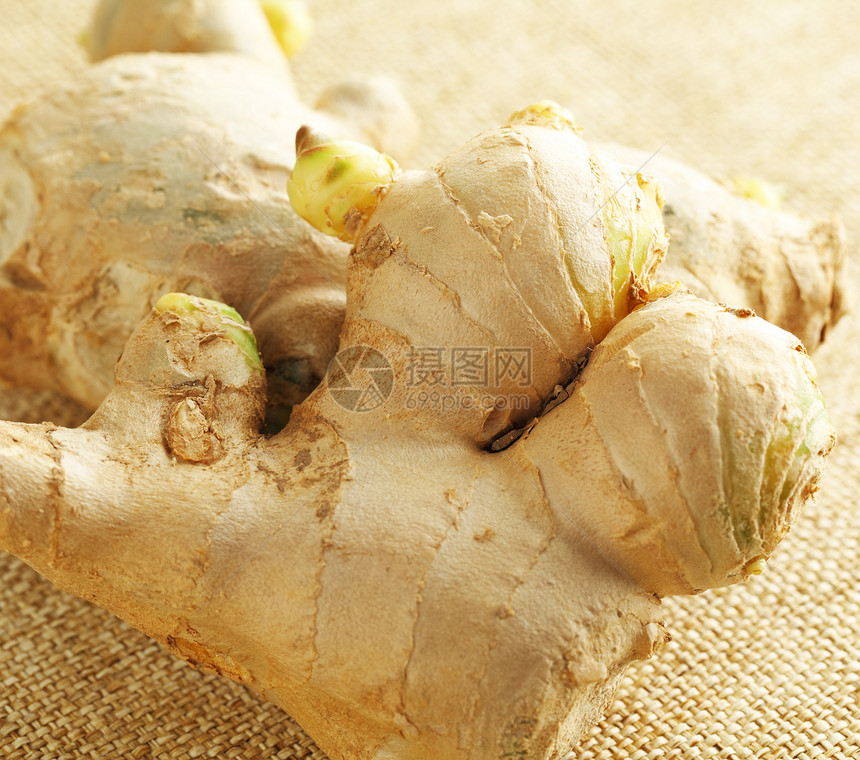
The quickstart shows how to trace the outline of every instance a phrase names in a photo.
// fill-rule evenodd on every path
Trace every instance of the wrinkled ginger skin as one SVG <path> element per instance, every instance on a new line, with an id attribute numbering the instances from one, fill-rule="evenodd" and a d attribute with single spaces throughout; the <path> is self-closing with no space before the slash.
<path id="1" fill-rule="evenodd" d="M 501 394 L 509 401 L 501 408 L 484 410 L 483 427 L 467 433 L 483 442 L 534 415 L 556 384 L 570 378 L 583 356 L 646 294 L 667 245 L 657 207 L 648 204 L 639 185 L 614 162 L 598 160 L 572 128 L 516 122 L 481 134 L 429 172 L 407 171 L 390 186 L 372 216 L 357 233 L 348 287 L 353 294 L 345 326 L 349 338 L 360 344 L 364 319 L 389 329 L 391 339 L 417 346 L 446 345 L 452 338 L 458 346 L 485 346 L 504 352 L 505 347 L 528 348 L 532 373 L 527 384 L 515 379 L 504 380 Z M 606 184 L 616 188 L 616 217 L 599 213 Z M 432 304 L 432 316 L 399 294 L 405 282 L 420 304 Z M 476 403 L 491 389 L 474 387 L 463 392 L 475 394 Z M 421 208 L 421 225 L 412 222 L 416 208 Z M 644 228 L 631 233 L 640 217 Z"/>
<path id="2" fill-rule="evenodd" d="M 586 387 L 616 382 L 618 366 L 605 360 L 511 449 L 493 455 L 462 439 L 458 417 L 416 412 L 412 431 L 386 405 L 373 419 L 343 410 L 323 387 L 297 408 L 287 428 L 271 440 L 256 437 L 263 392 L 242 351 L 224 332 L 181 314 L 154 311 L 134 335 L 119 366 L 118 385 L 86 428 L 75 430 L 7 423 L 0 424 L 0 548 L 16 553 L 63 589 L 94 599 L 197 666 L 243 682 L 285 708 L 334 760 L 497 760 L 516 752 L 537 760 L 562 757 L 606 707 L 627 664 L 657 651 L 667 639 L 655 600 L 615 561 L 618 537 L 590 530 L 605 511 L 623 511 L 628 498 L 615 471 L 598 468 L 586 479 L 566 463 L 604 457 L 588 418 L 578 430 L 566 424 Z M 604 343 L 611 354 L 637 340 L 642 374 L 671 373 L 676 387 L 697 376 L 699 355 L 715 350 L 708 331 L 682 329 L 691 307 L 698 326 L 729 319 L 738 341 L 753 321 L 685 296 L 647 305 L 615 326 Z M 212 423 L 243 419 L 222 437 L 223 456 L 204 465 L 182 461 L 165 443 L 163 426 L 175 404 L 208 397 L 205 409 Z M 795 388 L 783 383 L 783 361 L 794 362 L 791 338 L 776 333 L 776 365 L 757 363 L 741 377 L 752 404 L 759 396 L 748 381 L 772 388 L 783 405 L 796 404 Z M 676 404 L 667 408 L 663 432 L 712 424 L 707 404 L 691 410 Z M 711 499 L 695 493 L 682 512 L 657 504 L 652 531 L 712 509 Z M 791 517 L 811 492 L 832 439 L 824 437 L 792 498 Z M 697 348 L 671 367 L 661 357 L 668 330 Z M 397 367 L 397 349 L 380 329 L 376 336 Z M 670 547 L 657 566 L 675 572 Z M 789 528 L 785 520 L 775 523 L 774 541 Z M 735 340 L 716 349 L 730 358 Z M 574 503 L 556 494 L 581 494 Z M 63 489 L 52 487 L 59 472 Z M 567 434 L 555 435 L 560 420 Z"/>
<path id="3" fill-rule="evenodd" d="M 114 57 L 84 72 L 74 82 L 18 109 L 0 132 L 0 191 L 8 212 L 0 230 L 0 378 L 9 384 L 56 390 L 93 409 L 108 392 L 114 365 L 129 335 L 159 297 L 168 291 L 183 291 L 227 302 L 251 319 L 271 374 L 271 395 L 288 404 L 302 399 L 319 380 L 335 350 L 345 307 L 343 287 L 348 247 L 310 230 L 289 207 L 284 188 L 294 157 L 293 136 L 300 124 L 310 122 L 329 132 L 354 130 L 300 104 L 287 74 L 246 56 L 214 53 L 206 56 L 152 53 Z"/>
<path id="4" fill-rule="evenodd" d="M 647 161 L 642 171 L 655 177 L 662 187 L 665 199 L 663 218 L 671 243 L 657 276 L 661 282 L 680 282 L 701 298 L 755 311 L 757 315 L 798 336 L 809 352 L 814 352 L 845 311 L 844 234 L 838 219 L 811 220 L 771 208 L 736 193 L 698 171 L 660 154 L 649 158 L 645 153 L 611 144 L 601 149 L 635 166 Z"/>
<path id="5" fill-rule="evenodd" d="M 767 559 L 794 522 L 819 481 L 825 457 L 835 442 L 832 426 L 817 391 L 815 369 L 798 338 L 749 313 L 711 304 L 681 290 L 631 314 L 595 349 L 570 401 L 554 409 L 524 441 L 527 450 L 551 462 L 540 472 L 551 501 L 585 517 L 580 526 L 608 550 L 609 557 L 643 588 L 658 595 L 689 594 L 734 583 L 755 572 L 755 562 Z M 608 510 L 588 510 L 591 491 L 569 490 L 568 483 L 592 479 L 610 483 L 616 475 L 624 484 Z M 682 410 L 687 422 L 673 425 L 668 420 L 677 408 Z M 560 446 L 571 455 L 550 460 Z M 672 382 L 678 373 L 684 375 L 684 383 Z"/>
<path id="6" fill-rule="evenodd" d="M 260 436 L 265 380 L 234 310 L 177 293 L 162 298 L 127 342 L 110 395 L 82 429 L 0 422 L 0 549 L 14 553 L 62 588 L 105 606 L 195 665 L 246 684 L 288 711 L 333 760 L 560 760 L 609 705 L 626 666 L 659 650 L 668 637 L 660 621 L 659 595 L 742 580 L 759 567 L 813 493 L 833 437 L 808 360 L 791 336 L 743 312 L 706 304 L 681 291 L 652 301 L 646 291 L 666 241 L 645 182 L 594 160 L 572 129 L 554 121 L 516 122 L 480 136 L 429 172 L 406 172 L 391 183 L 358 233 L 348 272 L 347 311 L 340 347 L 378 350 L 391 372 L 391 390 L 372 411 L 351 412 L 325 383 L 294 409 L 286 428 L 273 437 Z M 530 385 L 477 379 L 455 390 L 475 403 L 438 407 L 409 405 L 410 365 L 418 348 L 526 349 L 532 357 Z M 616 171 L 625 189 L 611 215 L 599 215 L 600 180 Z M 608 439 L 607 430 L 625 410 L 646 429 L 629 441 Z M 495 454 L 485 448 L 497 432 L 526 423 L 522 438 Z M 700 432 L 717 439 L 721 456 L 692 456 L 687 443 Z M 550 392 L 563 383 L 571 394 L 537 419 Z M 642 442 L 661 469 L 636 470 Z M 664 402 L 690 396 L 709 390 L 696 405 Z M 591 355 L 580 380 L 570 383 L 576 363 Z M 723 490 L 690 487 L 697 476 Z M 453 377 L 442 375 L 443 389 L 454 394 Z M 739 433 L 762 441 L 744 446 Z"/>

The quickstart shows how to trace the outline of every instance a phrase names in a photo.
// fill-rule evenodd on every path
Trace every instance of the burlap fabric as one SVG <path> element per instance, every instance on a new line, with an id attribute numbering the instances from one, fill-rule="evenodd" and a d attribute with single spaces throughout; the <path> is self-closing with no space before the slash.
<path id="1" fill-rule="evenodd" d="M 424 123 L 424 139 L 415 163 L 426 164 L 530 101 L 552 97 L 573 110 L 592 140 L 625 142 L 678 157 L 721 177 L 755 174 L 785 185 L 789 207 L 811 215 L 841 214 L 847 226 L 850 253 L 860 238 L 860 6 L 851 2 L 692 3 L 681 0 L 574 2 L 567 0 L 466 0 L 429 2 L 316 0 L 317 37 L 295 63 L 298 81 L 309 99 L 328 84 L 359 72 L 396 74 Z M 853 345 L 860 317 L 846 318 L 815 359 L 840 439 L 817 501 L 806 513 L 762 577 L 742 587 L 665 603 L 674 640 L 658 659 L 631 669 L 609 714 L 571 757 L 604 760 L 652 758 L 836 758 L 860 758 L 860 362 Z M 59 592 L 15 559 L 0 556 L 0 757 L 15 760 L 78 760 L 82 758 L 295 760 L 324 757 L 289 718 L 237 685 L 195 673 L 113 616 Z M 73 42 L 92 0 L 0 0 L 0 110 L 85 66 Z"/>

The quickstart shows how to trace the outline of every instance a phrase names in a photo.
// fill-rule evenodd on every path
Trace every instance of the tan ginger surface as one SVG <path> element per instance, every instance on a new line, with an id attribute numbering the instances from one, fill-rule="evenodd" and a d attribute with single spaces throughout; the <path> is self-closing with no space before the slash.
<path id="1" fill-rule="evenodd" d="M 226 42 L 209 54 L 150 53 L 115 56 L 86 70 L 76 81 L 16 110 L 0 132 L 0 182 L 4 211 L 0 226 L 0 379 L 11 385 L 55 390 L 93 409 L 108 392 L 116 359 L 133 328 L 163 293 L 180 290 L 228 302 L 248 316 L 260 336 L 269 371 L 272 405 L 296 402 L 318 383 L 334 351 L 344 312 L 343 282 L 347 247 L 314 232 L 296 218 L 283 191 L 294 157 L 293 136 L 300 125 L 309 122 L 328 132 L 362 139 L 395 152 L 407 149 L 415 134 L 411 117 L 400 95 L 383 82 L 352 83 L 330 90 L 323 110 L 313 111 L 298 100 L 284 60 L 255 1 L 225 0 L 218 7 L 258 21 L 261 43 L 268 42 L 280 59 L 273 62 L 232 50 Z M 184 6 L 191 18 L 213 23 L 207 4 L 171 3 L 168 9 Z M 131 26 L 139 36 L 147 27 L 121 15 L 113 21 L 119 32 Z M 105 4 L 139 10 L 139 2 Z M 148 18 L 158 18 L 155 8 L 146 4 Z M 90 32 L 91 42 L 110 35 Z M 122 37 L 108 48 L 115 53 Z"/>
<path id="2" fill-rule="evenodd" d="M 257 334 L 269 375 L 271 423 L 276 424 L 317 384 L 335 351 L 345 311 L 343 288 L 347 249 L 296 225 L 282 190 L 294 157 L 290 136 L 305 122 L 339 137 L 355 137 L 402 157 L 410 151 L 416 134 L 410 111 L 396 91 L 378 80 L 331 87 L 319 100 L 317 112 L 303 106 L 295 94 L 284 57 L 256 0 L 158 0 L 104 0 L 97 7 L 84 40 L 93 60 L 109 59 L 84 72 L 76 81 L 18 110 L 0 131 L 0 186 L 5 208 L 0 228 L 0 322 L 0 382 L 19 388 L 57 391 L 91 411 L 107 394 L 115 362 L 130 332 L 160 295 L 176 289 L 228 302 L 247 316 Z M 656 177 L 668 195 L 667 224 L 673 243 L 660 279 L 680 281 L 704 298 L 748 308 L 800 337 L 811 352 L 841 315 L 843 251 L 838 223 L 814 224 L 786 213 L 768 212 L 727 192 L 703 176 L 663 158 L 617 149 L 626 163 Z M 601 200 L 611 212 L 612 177 L 605 177 Z"/>
<path id="3" fill-rule="evenodd" d="M 848 284 L 844 268 L 844 235 L 840 221 L 834 218 L 811 221 L 765 205 L 761 201 L 747 198 L 695 170 L 663 155 L 652 155 L 615 145 L 605 146 L 607 152 L 635 166 L 643 165 L 659 181 L 667 201 L 662 213 L 671 242 L 668 255 L 660 270 L 660 279 L 669 282 L 680 281 L 701 298 L 753 309 L 758 315 L 798 336 L 809 351 L 814 351 L 843 315 Z"/>
<path id="4" fill-rule="evenodd" d="M 111 394 L 85 426 L 77 430 L 11 423 L 0 425 L 0 546 L 21 557 L 62 588 L 104 605 L 193 664 L 246 684 L 286 709 L 332 758 L 347 760 L 477 760 L 563 757 L 606 708 L 627 665 L 660 649 L 668 637 L 660 621 L 659 597 L 732 584 L 758 571 L 814 492 L 834 438 L 808 357 L 797 338 L 751 315 L 704 302 L 680 289 L 642 305 L 666 243 L 651 185 L 633 176 L 609 215 L 586 213 L 599 201 L 600 179 L 621 169 L 595 160 L 570 126 L 524 113 L 505 127 L 480 135 L 431 171 L 403 173 L 358 230 L 349 273 L 348 309 L 337 360 L 324 385 L 294 410 L 288 426 L 272 439 L 258 436 L 264 402 L 264 374 L 250 338 L 232 310 L 178 294 L 163 298 L 126 345 Z M 449 353 L 468 345 L 505 358 L 520 350 L 530 357 L 527 372 L 461 382 L 451 367 L 438 378 L 453 404 L 415 404 L 415 355 L 429 345 Z M 577 382 L 508 448 L 489 454 L 484 445 L 511 425 L 528 421 L 585 356 L 591 357 Z M 551 228 L 522 213 L 524 196 L 559 223 Z M 564 166 L 552 160 L 571 138 L 576 142 Z"/>
<path id="5" fill-rule="evenodd" d="M 99 61 L 122 53 L 155 51 L 162 52 L 191 53 L 235 52 L 254 57 L 275 67 L 284 67 L 283 52 L 257 0 L 146 0 L 101 0 L 96 5 L 90 24 L 82 33 L 80 40 L 92 61 Z"/>

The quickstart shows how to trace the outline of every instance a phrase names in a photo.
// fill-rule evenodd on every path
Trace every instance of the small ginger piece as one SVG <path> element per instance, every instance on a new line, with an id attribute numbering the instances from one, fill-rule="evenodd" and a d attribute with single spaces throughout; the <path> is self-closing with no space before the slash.
<path id="1" fill-rule="evenodd" d="M 307 12 L 297 0 L 216 0 L 99 0 L 94 9 L 89 25 L 82 34 L 80 40 L 92 61 L 97 62 L 115 55 L 131 52 L 199 53 L 228 52 L 252 56 L 271 65 L 284 68 L 286 48 L 291 52 L 299 48 L 310 31 L 310 21 Z"/>

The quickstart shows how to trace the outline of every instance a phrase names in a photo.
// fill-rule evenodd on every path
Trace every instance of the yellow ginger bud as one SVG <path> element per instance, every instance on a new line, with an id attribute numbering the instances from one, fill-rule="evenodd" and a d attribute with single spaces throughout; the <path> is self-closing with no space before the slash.
<path id="1" fill-rule="evenodd" d="M 601 206 L 601 214 L 613 257 L 616 263 L 613 275 L 613 288 L 616 312 L 621 316 L 629 309 L 628 300 L 630 296 L 628 279 L 633 275 L 634 281 L 638 280 L 651 246 L 658 240 L 665 240 L 665 232 L 662 220 L 663 197 L 659 183 L 637 172 L 635 176 L 628 179 L 634 188 L 638 188 L 638 205 L 633 215 L 615 187 L 602 184 L 603 202 Z M 637 284 L 634 288 L 634 296 L 640 299 L 645 295 Z"/>
<path id="2" fill-rule="evenodd" d="M 348 242 L 353 240 L 356 232 L 372 213 L 382 196 L 401 171 L 394 160 L 361 143 L 349 141 L 335 141 L 314 132 L 309 127 L 301 127 L 296 136 L 296 163 L 287 185 L 289 199 L 296 212 L 318 230 Z"/>
<path id="3" fill-rule="evenodd" d="M 748 563 L 745 569 L 746 576 L 762 575 L 766 569 L 767 560 L 763 557 L 759 557 Z"/>
<path id="4" fill-rule="evenodd" d="M 223 303 L 182 293 L 168 293 L 161 297 L 153 307 L 159 313 L 171 312 L 180 316 L 196 318 L 202 324 L 207 317 L 216 319 L 225 336 L 232 340 L 242 352 L 251 368 L 262 370 L 262 364 L 255 337 L 252 331 L 237 311 Z"/>
<path id="5" fill-rule="evenodd" d="M 785 191 L 783 187 L 756 177 L 735 177 L 732 182 L 734 192 L 739 195 L 756 201 L 765 207 L 778 210 L 782 205 L 785 198 Z"/>
<path id="6" fill-rule="evenodd" d="M 508 120 L 507 124 L 528 124 L 547 127 L 548 126 L 558 129 L 570 129 L 579 134 L 583 129 L 575 120 L 571 112 L 553 101 L 549 100 L 542 100 L 513 113 Z"/>
<path id="7" fill-rule="evenodd" d="M 300 0 L 261 0 L 261 6 L 271 29 L 277 41 L 287 58 L 294 56 L 303 47 L 310 37 L 313 29 L 313 20 L 305 3 Z"/>

